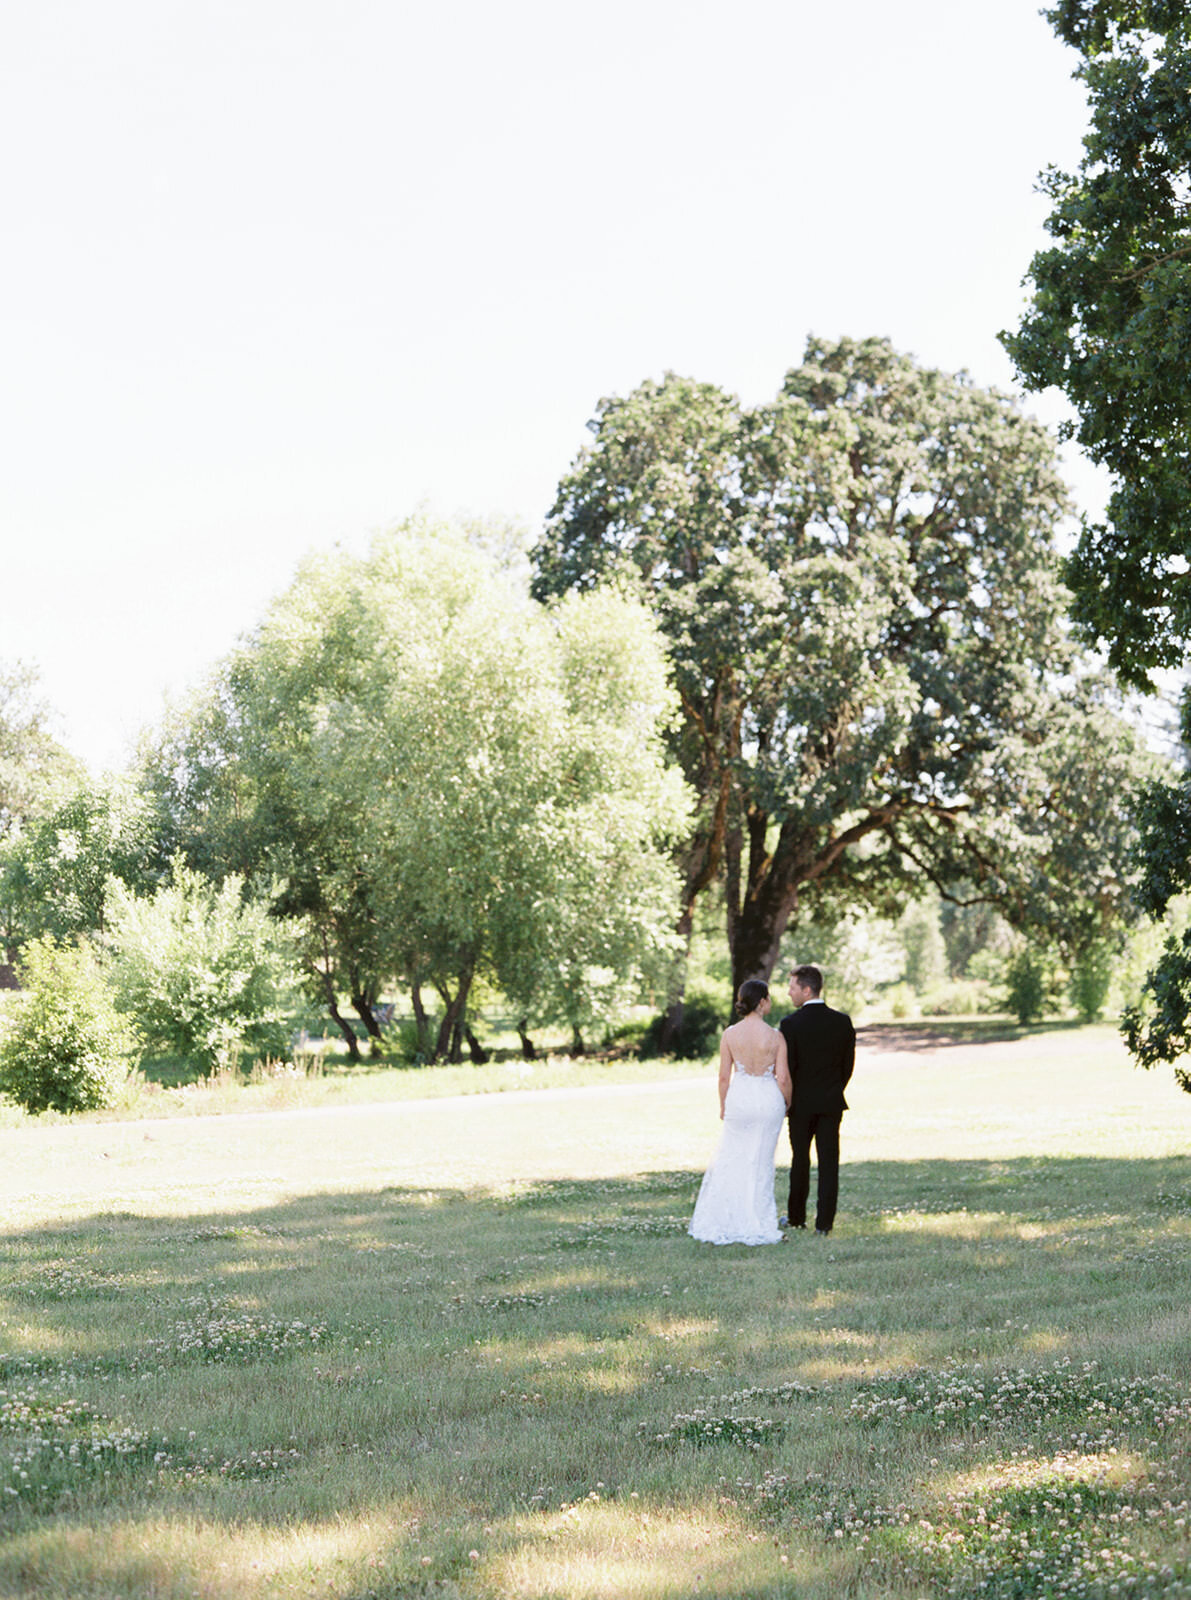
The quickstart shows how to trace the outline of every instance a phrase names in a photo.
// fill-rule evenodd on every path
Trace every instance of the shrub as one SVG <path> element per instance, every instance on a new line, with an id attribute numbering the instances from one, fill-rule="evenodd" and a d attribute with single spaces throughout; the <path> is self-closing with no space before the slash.
<path id="1" fill-rule="evenodd" d="M 969 979 L 980 983 L 1002 985 L 1006 980 L 1006 971 L 1009 959 L 1004 953 L 998 950 L 988 948 L 977 951 L 969 961 L 965 976 Z"/>
<path id="2" fill-rule="evenodd" d="M 19 967 L 24 989 L 6 1007 L 3 1037 L 0 1041 L 0 1090 L 32 1113 L 53 1110 L 67 1113 L 95 1109 L 111 1104 L 127 1074 L 127 1058 L 132 1040 L 90 951 L 84 946 L 66 946 L 48 938 L 31 941 L 25 948 Z"/>
<path id="3" fill-rule="evenodd" d="M 209 1070 L 232 1067 L 243 1046 L 265 1056 L 279 1056 L 288 1048 L 287 1021 L 298 999 L 292 935 L 260 905 L 242 900 L 243 880 L 231 876 L 218 887 L 176 861 L 169 881 L 150 898 L 139 898 L 117 883 L 111 884 L 111 935 L 116 954 L 114 972 L 121 1008 L 132 1015 L 148 1040 L 166 1050 L 199 1059 Z"/>
<path id="4" fill-rule="evenodd" d="M 937 986 L 920 998 L 923 1015 L 940 1016 L 968 1016 L 976 1014 L 983 1008 L 988 986 L 972 981 L 958 980 Z"/>
<path id="5" fill-rule="evenodd" d="M 1069 993 L 1081 1021 L 1091 1023 L 1099 1017 L 1104 1008 L 1114 973 L 1113 955 L 1107 947 L 1099 946 L 1083 953 L 1074 966 L 1070 976 Z"/>
<path id="6" fill-rule="evenodd" d="M 1026 948 L 1013 957 L 1006 966 L 1007 1006 L 1022 1025 L 1041 1018 L 1045 1006 L 1046 990 L 1044 974 L 1038 960 Z"/>
<path id="7" fill-rule="evenodd" d="M 386 1040 L 391 1051 L 402 1061 L 411 1065 L 421 1066 L 426 1064 L 429 1044 L 433 1044 L 433 1031 L 429 1029 L 430 1035 L 429 1041 L 420 1036 L 416 1020 L 411 1017 L 394 1019 L 386 1029 Z"/>
<path id="8" fill-rule="evenodd" d="M 917 998 L 913 989 L 908 983 L 899 982 L 884 991 L 879 997 L 879 1005 L 886 1010 L 894 1020 L 903 1020 L 916 1017 L 920 1010 Z"/>
<path id="9" fill-rule="evenodd" d="M 898 923 L 897 934 L 905 954 L 905 980 L 914 991 L 920 994 L 936 989 L 945 980 L 947 969 L 946 949 L 940 927 L 939 905 L 937 895 L 909 904 Z"/>
<path id="10" fill-rule="evenodd" d="M 682 1028 L 671 1048 L 671 1054 L 681 1059 L 702 1059 L 717 1052 L 721 1033 L 728 1023 L 727 1006 L 704 991 L 687 994 L 684 1003 Z M 645 1031 L 640 1048 L 641 1058 L 655 1057 L 660 1053 L 660 1044 L 665 1015 L 654 1018 Z"/>
<path id="11" fill-rule="evenodd" d="M 634 1017 L 622 1021 L 608 1032 L 606 1039 L 606 1048 L 620 1055 L 642 1055 L 645 1035 L 654 1024 L 655 1019 L 638 1017 Z"/>

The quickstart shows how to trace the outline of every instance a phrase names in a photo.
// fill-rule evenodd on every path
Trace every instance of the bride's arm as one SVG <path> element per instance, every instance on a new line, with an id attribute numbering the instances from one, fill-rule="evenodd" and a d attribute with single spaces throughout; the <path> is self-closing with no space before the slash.
<path id="1" fill-rule="evenodd" d="M 718 1083 L 720 1106 L 720 1118 L 723 1119 L 727 1092 L 731 1078 L 732 1068 L 732 1055 L 725 1031 L 721 1040 L 719 1074 Z"/>
<path id="2" fill-rule="evenodd" d="M 789 1070 L 787 1045 L 785 1037 L 779 1030 L 779 1040 L 775 1068 L 775 1077 L 779 1088 L 782 1093 L 788 1111 L 792 1100 L 792 1081 Z"/>

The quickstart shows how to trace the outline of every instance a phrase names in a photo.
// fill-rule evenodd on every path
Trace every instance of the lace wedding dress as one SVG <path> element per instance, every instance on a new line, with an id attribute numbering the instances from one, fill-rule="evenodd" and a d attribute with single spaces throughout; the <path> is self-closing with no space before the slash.
<path id="1" fill-rule="evenodd" d="M 739 1243 L 758 1245 L 781 1242 L 782 1235 L 777 1225 L 774 1158 L 777 1142 L 786 1113 L 784 1097 L 777 1085 L 773 1065 L 754 1075 L 734 1061 L 733 1074 L 725 1099 L 723 1129 L 719 1146 L 704 1177 L 688 1232 L 694 1239 L 715 1244 Z"/>

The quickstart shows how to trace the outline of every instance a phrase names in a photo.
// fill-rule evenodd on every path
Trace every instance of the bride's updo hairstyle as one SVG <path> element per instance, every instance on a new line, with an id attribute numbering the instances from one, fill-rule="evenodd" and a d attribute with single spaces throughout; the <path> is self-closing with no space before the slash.
<path id="1" fill-rule="evenodd" d="M 763 980 L 751 979 L 744 982 L 740 987 L 736 996 L 735 1011 L 742 1018 L 756 1011 L 761 1002 L 770 996 L 768 986 Z"/>

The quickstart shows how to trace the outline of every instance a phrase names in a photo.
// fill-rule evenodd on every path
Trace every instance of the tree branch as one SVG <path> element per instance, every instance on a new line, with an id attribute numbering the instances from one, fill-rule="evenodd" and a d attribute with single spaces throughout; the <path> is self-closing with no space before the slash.
<path id="1" fill-rule="evenodd" d="M 1157 267 L 1170 261 L 1183 258 L 1191 254 L 1191 243 L 1177 250 L 1156 258 L 1143 266 L 1131 272 L 1117 275 L 1112 281 L 1120 283 L 1130 282 L 1145 276 Z"/>

